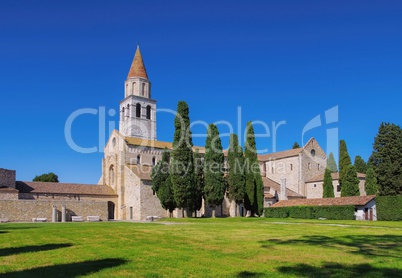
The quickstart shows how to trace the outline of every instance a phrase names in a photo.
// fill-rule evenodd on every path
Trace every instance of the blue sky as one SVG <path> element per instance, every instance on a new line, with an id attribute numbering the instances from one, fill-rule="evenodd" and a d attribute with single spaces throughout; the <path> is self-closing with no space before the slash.
<path id="1" fill-rule="evenodd" d="M 18 180 L 31 180 L 35 175 L 54 171 L 63 182 L 97 183 L 101 173 L 102 152 L 83 154 L 75 152 L 67 145 L 64 134 L 65 123 L 70 114 L 81 108 L 116 110 L 123 97 L 124 84 L 136 47 L 139 42 L 158 108 L 175 109 L 179 100 L 186 100 L 190 107 L 190 119 L 208 122 L 227 121 L 238 129 L 238 106 L 242 111 L 240 124 L 244 130 L 247 120 L 257 120 L 267 123 L 270 127 L 271 137 L 257 140 L 258 148 L 278 151 L 290 148 L 295 141 L 302 142 L 302 131 L 309 121 L 320 114 L 322 125 L 305 133 L 304 140 L 314 136 L 326 150 L 328 128 L 339 128 L 339 139 L 345 139 L 352 159 L 359 154 L 366 160 L 371 154 L 373 139 L 381 122 L 391 122 L 401 125 L 402 51 L 402 1 L 133 1 L 0 1 L 0 167 L 17 170 Z M 85 115 L 74 121 L 72 133 L 74 140 L 83 147 L 98 146 L 99 118 L 95 115 Z M 158 140 L 171 141 L 173 137 L 173 116 L 159 113 L 157 121 Z M 325 124 L 325 111 L 338 105 L 337 121 Z M 272 122 L 287 121 L 277 129 L 275 147 L 272 131 Z M 104 118 L 107 124 L 119 121 L 117 115 Z M 201 126 L 196 126 L 193 133 L 206 132 Z M 204 139 L 194 139 L 196 144 L 204 146 Z M 228 128 L 218 126 L 221 133 L 229 132 Z M 256 125 L 256 132 L 263 133 L 263 128 Z M 222 142 L 227 146 L 227 137 Z"/>

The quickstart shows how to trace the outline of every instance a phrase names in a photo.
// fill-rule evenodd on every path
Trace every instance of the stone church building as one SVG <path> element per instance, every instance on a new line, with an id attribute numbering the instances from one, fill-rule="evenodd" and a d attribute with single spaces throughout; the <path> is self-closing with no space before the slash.
<path id="1" fill-rule="evenodd" d="M 51 206 L 58 206 L 58 211 L 61 205 L 69 207 L 70 216 L 77 215 L 89 216 L 94 215 L 100 216 L 101 220 L 115 219 L 120 220 L 143 220 L 150 216 L 166 217 L 167 213 L 162 207 L 151 185 L 151 177 L 152 167 L 161 159 L 163 148 L 172 149 L 172 143 L 157 141 L 156 108 L 156 101 L 153 97 L 151 84 L 138 45 L 124 87 L 124 97 L 120 104 L 120 111 L 119 130 L 113 131 L 105 147 L 102 162 L 102 175 L 97 185 L 72 184 L 60 183 L 55 184 L 32 182 L 25 182 L 15 181 L 15 171 L 0 169 L 0 219 L 8 219 L 12 221 L 28 221 L 35 217 L 50 217 Z M 313 137 L 303 147 L 295 149 L 258 156 L 264 186 L 265 206 L 267 207 L 281 200 L 321 198 L 323 189 L 323 177 L 326 166 L 326 154 Z M 217 216 L 229 216 L 235 214 L 235 206 L 226 197 L 221 207 L 217 209 Z M 364 175 L 359 174 L 361 195 L 365 195 L 364 186 Z M 210 210 L 204 205 L 198 215 L 210 216 Z M 339 196 L 337 180 L 334 176 L 334 186 L 335 194 Z M 203 147 L 193 147 L 201 153 L 205 152 Z M 180 215 L 177 211 L 176 216 Z"/>

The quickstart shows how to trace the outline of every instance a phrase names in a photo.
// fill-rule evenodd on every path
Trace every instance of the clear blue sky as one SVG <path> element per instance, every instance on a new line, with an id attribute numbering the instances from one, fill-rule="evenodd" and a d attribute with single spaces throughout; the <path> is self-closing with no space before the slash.
<path id="1" fill-rule="evenodd" d="M 35 175 L 54 171 L 63 182 L 96 183 L 101 175 L 101 159 L 104 153 L 80 154 L 68 147 L 64 135 L 64 125 L 69 115 L 78 109 L 103 107 L 118 110 L 119 101 L 123 99 L 124 84 L 136 47 L 139 41 L 158 108 L 175 109 L 179 99 L 189 102 L 191 121 L 200 120 L 210 123 L 223 120 L 232 123 L 237 128 L 237 108 L 241 107 L 243 129 L 247 120 L 259 120 L 271 125 L 271 138 L 258 138 L 258 147 L 273 150 L 272 122 L 287 121 L 277 131 L 276 151 L 289 149 L 295 141 L 302 142 L 302 130 L 310 120 L 320 114 L 323 125 L 306 132 L 305 140 L 315 136 L 325 150 L 327 141 L 326 132 L 327 128 L 339 128 L 339 137 L 346 140 L 351 157 L 361 155 L 365 160 L 370 156 L 374 137 L 381 121 L 391 122 L 401 125 L 402 57 L 402 1 L 138 1 L 0 1 L 0 167 L 17 170 L 18 180 L 31 180 Z M 72 127 L 75 142 L 84 147 L 98 146 L 98 118 L 93 115 L 79 117 Z M 158 140 L 171 141 L 173 137 L 173 116 L 158 113 Z M 337 122 L 325 124 L 325 111 L 337 105 L 340 110 Z M 106 117 L 106 121 L 118 121 L 118 115 Z M 206 131 L 198 125 L 193 131 L 198 134 Z M 229 132 L 227 127 L 219 126 L 221 133 Z M 196 139 L 195 144 L 204 145 L 204 139 Z M 255 132 L 264 131 L 260 125 Z"/>

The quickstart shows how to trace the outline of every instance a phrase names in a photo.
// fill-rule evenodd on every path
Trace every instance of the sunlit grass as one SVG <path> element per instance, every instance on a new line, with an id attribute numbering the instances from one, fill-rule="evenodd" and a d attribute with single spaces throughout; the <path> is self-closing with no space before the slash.
<path id="1" fill-rule="evenodd" d="M 402 275 L 402 223 L 398 222 L 324 221 L 254 218 L 256 219 L 238 218 L 234 219 L 178 219 L 147 223 L 106 222 L 102 223 L 54 223 L 0 224 L 0 276 L 23 277 L 72 277 L 88 275 L 107 277 L 113 276 L 124 277 L 303 277 L 354 277 L 361 275 L 367 277 L 396 277 Z"/>

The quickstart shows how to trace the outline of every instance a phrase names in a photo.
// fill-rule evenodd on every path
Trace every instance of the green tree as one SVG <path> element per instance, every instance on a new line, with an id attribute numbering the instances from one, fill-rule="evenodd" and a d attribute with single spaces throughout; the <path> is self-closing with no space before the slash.
<path id="1" fill-rule="evenodd" d="M 331 198 L 335 197 L 334 192 L 333 182 L 330 169 L 326 168 L 325 171 L 324 177 L 323 192 L 323 198 Z"/>
<path id="2" fill-rule="evenodd" d="M 355 167 L 353 165 L 349 165 L 346 169 L 344 178 L 343 178 L 341 186 L 341 197 L 352 196 L 360 196 L 359 187 L 359 181 Z"/>
<path id="3" fill-rule="evenodd" d="M 245 183 L 244 162 L 243 149 L 239 146 L 238 137 L 236 134 L 231 134 L 230 137 L 229 147 L 228 154 L 228 173 L 227 178 L 229 199 L 236 202 L 236 216 L 240 216 L 240 204 L 243 203 L 245 191 Z"/>
<path id="4" fill-rule="evenodd" d="M 365 188 L 367 196 L 368 195 L 377 195 L 378 192 L 377 179 L 374 171 L 373 168 L 368 168 L 366 175 Z"/>
<path id="5" fill-rule="evenodd" d="M 172 184 L 170 176 L 159 188 L 157 195 L 160 201 L 161 205 L 164 209 L 169 211 L 169 217 L 171 218 L 176 207 L 176 203 L 173 195 L 173 191 Z"/>
<path id="6" fill-rule="evenodd" d="M 367 170 L 367 165 L 365 161 L 363 160 L 361 156 L 356 156 L 354 161 L 354 165 L 356 169 L 357 172 L 359 173 L 363 173 L 365 174 Z"/>
<path id="7" fill-rule="evenodd" d="M 343 140 L 341 140 L 340 143 L 340 149 L 339 156 L 340 154 L 339 163 L 339 180 L 342 187 L 342 181 L 346 174 L 347 167 L 350 165 L 351 165 L 351 160 L 347 149 L 346 142 Z"/>
<path id="8" fill-rule="evenodd" d="M 35 182 L 52 182 L 59 183 L 58 176 L 52 172 L 49 173 L 40 175 L 41 176 L 34 176 L 36 177 L 32 180 Z"/>
<path id="9" fill-rule="evenodd" d="M 295 149 L 300 148 L 300 144 L 299 146 L 298 142 L 294 142 L 293 147 L 292 145 L 292 149 Z"/>
<path id="10" fill-rule="evenodd" d="M 224 165 L 224 153 L 223 155 L 221 140 L 219 136 L 219 132 L 215 124 L 210 124 L 208 128 L 208 134 L 206 140 L 204 162 L 204 173 L 205 181 L 204 187 L 205 201 L 207 205 L 211 206 L 212 210 L 212 217 L 215 218 L 215 210 L 216 206 L 222 205 L 223 200 L 224 198 L 226 182 L 225 181 L 223 169 Z"/>
<path id="11" fill-rule="evenodd" d="M 327 168 L 333 173 L 338 172 L 338 168 L 333 154 L 332 151 L 329 155 L 329 156 L 327 160 Z"/>
<path id="12" fill-rule="evenodd" d="M 193 192 L 190 204 L 189 205 L 189 210 L 194 213 L 195 218 L 197 216 L 196 212 L 201 209 L 204 189 L 204 174 L 203 155 L 201 155 L 197 149 L 194 153 L 194 183 Z"/>
<path id="13" fill-rule="evenodd" d="M 378 190 L 379 195 L 383 196 L 396 195 L 402 195 L 402 129 L 398 125 L 387 123 L 381 123 L 377 134 L 374 140 L 373 151 L 370 160 L 370 165 L 372 166 L 377 178 Z"/>
<path id="14" fill-rule="evenodd" d="M 176 116 L 174 122 L 175 130 L 174 134 L 173 147 L 171 154 L 170 173 L 175 202 L 178 208 L 182 209 L 183 213 L 183 217 L 187 217 L 187 211 L 189 203 L 192 197 L 192 192 L 194 192 L 194 164 L 193 166 L 192 135 L 190 129 L 189 108 L 186 102 L 182 101 L 179 101 Z"/>
<path id="15" fill-rule="evenodd" d="M 170 158 L 170 154 L 166 148 L 163 151 L 162 155 L 162 159 L 153 167 L 151 175 L 152 181 L 152 187 L 153 191 L 157 193 L 159 189 L 168 178 L 170 178 L 169 168 Z"/>
<path id="16" fill-rule="evenodd" d="M 264 187 L 261 175 L 260 170 L 259 164 L 257 156 L 257 151 L 253 126 L 251 121 L 247 123 L 246 131 L 246 135 L 245 156 L 245 176 L 246 182 L 244 203 L 245 207 L 251 215 L 257 214 L 258 215 L 263 215 L 264 195 Z"/>

